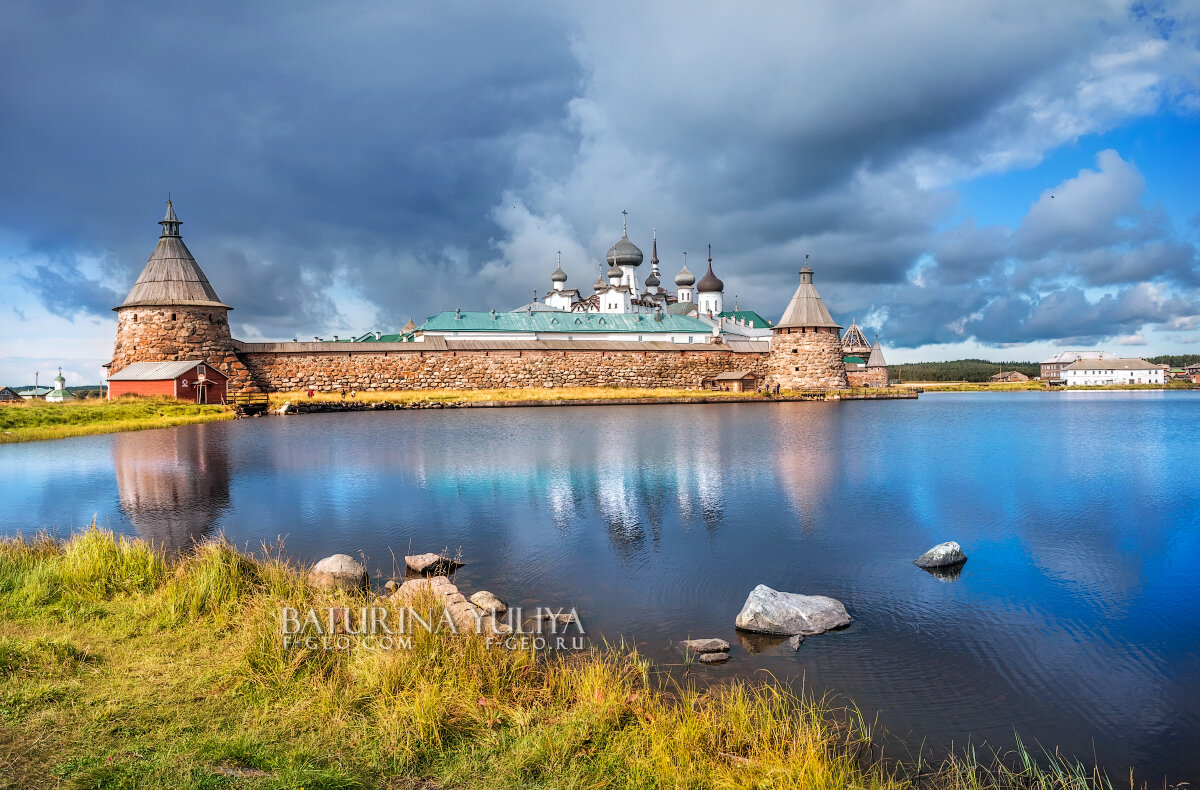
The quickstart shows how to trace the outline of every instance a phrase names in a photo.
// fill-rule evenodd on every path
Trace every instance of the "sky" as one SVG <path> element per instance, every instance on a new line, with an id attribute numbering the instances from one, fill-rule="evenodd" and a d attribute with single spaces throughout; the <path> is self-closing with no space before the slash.
<path id="1" fill-rule="evenodd" d="M 630 238 L 649 255 L 653 231 L 667 285 L 688 253 L 690 270 L 702 269 L 708 243 L 729 303 L 778 319 L 808 255 L 817 286 L 836 319 L 878 335 L 891 362 L 949 359 L 1038 360 L 1064 348 L 1103 348 L 1129 357 L 1200 350 L 1200 7 L 1194 3 L 895 0 L 785 2 L 433 3 L 356 2 L 54 3 L 11 0 L 0 9 L 0 384 L 22 385 L 62 367 L 70 385 L 96 382 L 113 346 L 115 313 L 155 245 L 168 193 L 183 224 L 182 235 L 230 312 L 234 337 L 249 340 L 344 336 L 396 329 L 444 310 L 510 310 L 549 288 L 558 250 L 571 287 L 589 289 L 627 211 Z"/>

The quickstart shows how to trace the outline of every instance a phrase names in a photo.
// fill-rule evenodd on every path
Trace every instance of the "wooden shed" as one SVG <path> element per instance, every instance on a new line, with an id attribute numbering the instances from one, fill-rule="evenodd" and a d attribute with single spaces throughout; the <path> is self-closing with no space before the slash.
<path id="1" fill-rule="evenodd" d="M 5 387 L 0 387 L 0 403 L 24 403 L 24 398 L 14 389 L 5 385 Z"/>
<path id="2" fill-rule="evenodd" d="M 756 389 L 758 382 L 758 378 L 748 371 L 728 371 L 704 379 L 702 383 L 703 389 L 738 392 L 744 392 Z"/>
<path id="3" fill-rule="evenodd" d="M 225 402 L 227 391 L 227 376 L 200 360 L 187 360 L 170 362 L 141 362 L 133 363 L 108 377 L 110 399 L 129 394 L 148 396 L 166 396 L 192 402 L 220 404 Z"/>

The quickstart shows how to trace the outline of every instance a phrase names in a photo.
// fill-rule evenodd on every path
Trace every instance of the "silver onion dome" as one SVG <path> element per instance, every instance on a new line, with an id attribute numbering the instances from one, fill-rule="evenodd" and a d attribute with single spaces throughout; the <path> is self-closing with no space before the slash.
<path id="1" fill-rule="evenodd" d="M 677 287 L 689 287 L 695 284 L 696 279 L 685 264 L 680 272 L 675 276 L 674 281 Z"/>
<path id="2" fill-rule="evenodd" d="M 605 258 L 613 267 L 626 266 L 639 266 L 643 260 L 643 252 L 629 240 L 628 236 L 623 234 L 622 238 L 609 250 Z"/>

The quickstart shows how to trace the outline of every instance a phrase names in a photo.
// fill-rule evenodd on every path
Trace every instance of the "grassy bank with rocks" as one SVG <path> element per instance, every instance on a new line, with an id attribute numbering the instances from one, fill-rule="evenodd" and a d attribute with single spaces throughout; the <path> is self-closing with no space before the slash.
<path id="1" fill-rule="evenodd" d="M 168 427 L 234 418 L 232 409 L 219 405 L 198 405 L 169 398 L 127 397 L 109 401 L 92 399 L 54 403 L 34 400 L 0 407 L 0 443 L 58 439 L 75 436 Z"/>
<path id="2" fill-rule="evenodd" d="M 411 649 L 371 650 L 352 637 L 346 650 L 286 648 L 281 635 L 281 607 L 394 606 L 393 599 L 312 587 L 299 569 L 280 558 L 252 559 L 219 542 L 169 560 L 143 543 L 91 527 L 64 544 L 45 537 L 0 541 L 0 787 L 365 788 L 814 788 L 870 790 L 1109 787 L 1093 774 L 1057 761 L 1040 768 L 1026 755 L 1016 755 L 1007 768 L 985 767 L 967 758 L 934 766 L 900 766 L 879 761 L 863 718 L 835 710 L 773 682 L 726 684 L 697 691 L 684 677 L 665 675 L 628 647 L 556 655 L 488 647 L 483 637 L 414 630 Z"/>

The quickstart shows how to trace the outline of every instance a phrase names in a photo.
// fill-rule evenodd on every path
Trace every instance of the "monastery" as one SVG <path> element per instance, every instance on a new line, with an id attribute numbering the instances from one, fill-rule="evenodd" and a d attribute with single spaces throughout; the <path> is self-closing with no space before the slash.
<path id="1" fill-rule="evenodd" d="M 843 336 L 813 284 L 813 270 L 805 262 L 794 294 L 780 319 L 774 323 L 749 310 L 725 310 L 724 284 L 714 273 L 710 245 L 706 272 L 698 281 L 685 264 L 674 279 L 675 292 L 663 288 L 655 234 L 648 276 L 638 282 L 644 253 L 628 238 L 627 228 L 605 256 L 607 265 L 588 295 L 568 287 L 560 258 L 544 296 L 510 312 L 445 311 L 390 335 L 377 332 L 335 341 L 251 343 L 232 338 L 228 321 L 229 304 L 223 303 L 183 241 L 174 207 L 169 200 L 158 243 L 126 299 L 117 308 L 117 332 L 108 378 L 122 382 L 122 392 L 157 391 L 169 366 L 171 390 L 210 403 L 229 393 L 316 390 L 376 390 L 596 386 L 696 388 L 723 381 L 785 389 L 839 389 L 851 386 L 887 386 L 888 372 L 878 341 L 871 345 L 855 324 Z"/>

